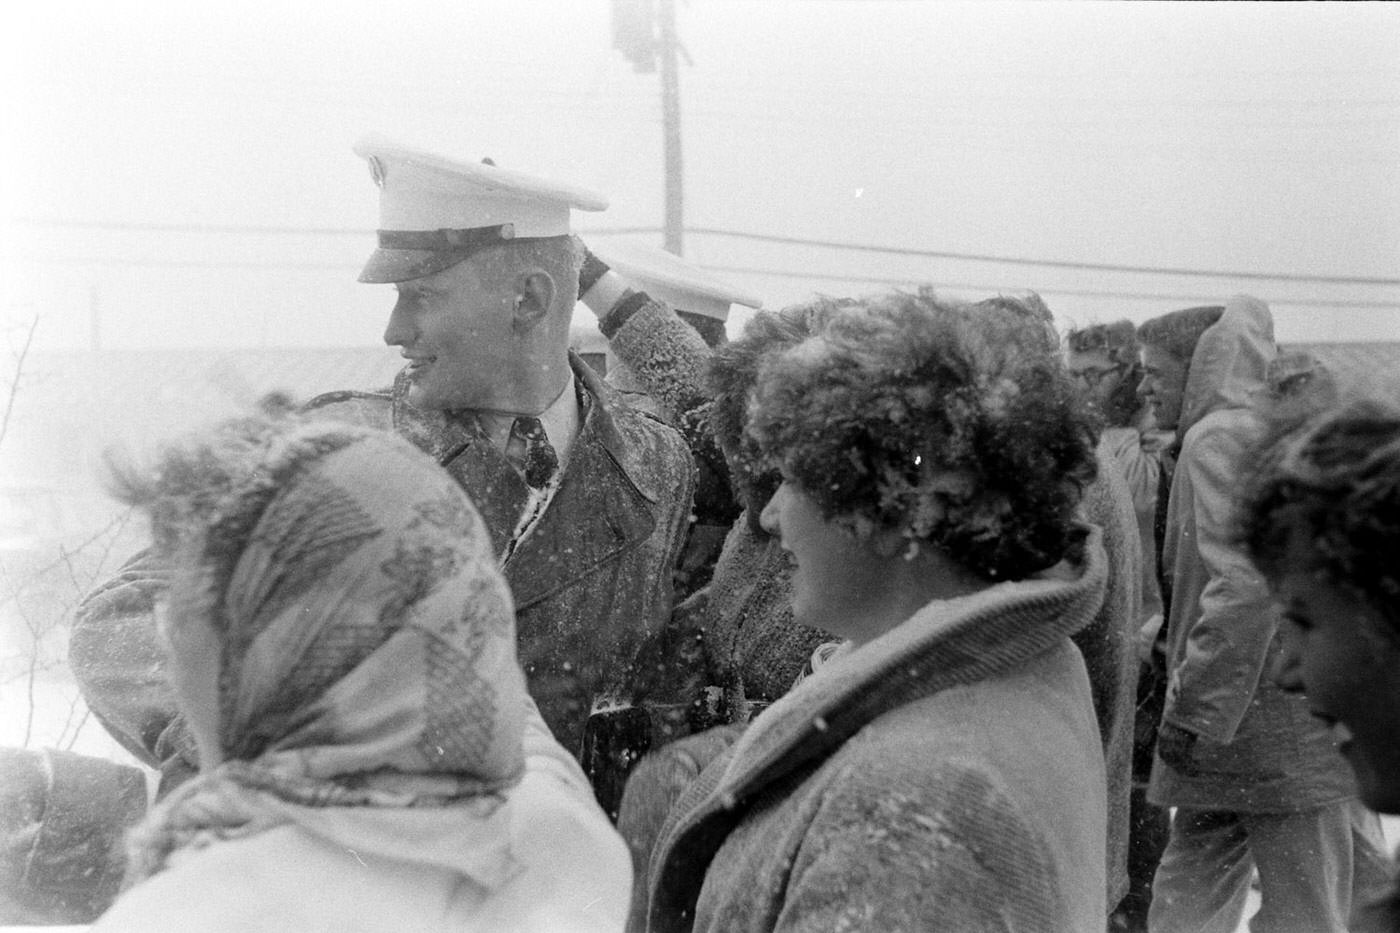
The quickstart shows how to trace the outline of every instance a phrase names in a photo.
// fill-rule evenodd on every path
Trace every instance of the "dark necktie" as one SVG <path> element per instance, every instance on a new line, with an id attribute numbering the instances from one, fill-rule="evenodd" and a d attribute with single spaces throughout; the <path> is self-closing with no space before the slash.
<path id="1" fill-rule="evenodd" d="M 558 466 L 558 456 L 548 440 L 540 420 L 536 417 L 519 417 L 513 422 L 506 449 L 506 455 L 521 473 L 528 485 L 535 489 L 542 489 L 554 474 Z"/>

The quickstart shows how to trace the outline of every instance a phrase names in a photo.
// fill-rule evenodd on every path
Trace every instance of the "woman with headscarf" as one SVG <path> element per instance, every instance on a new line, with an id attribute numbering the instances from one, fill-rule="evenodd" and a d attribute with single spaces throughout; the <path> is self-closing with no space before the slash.
<path id="1" fill-rule="evenodd" d="M 865 929 L 1102 931 L 1104 923 L 1106 798 L 1103 758 L 1085 663 L 1068 636 L 1091 623 L 1104 598 L 1105 558 L 1098 530 L 1075 520 L 1083 488 L 1095 475 L 1094 422 L 1033 322 L 1005 310 L 945 304 L 923 293 L 884 296 L 837 310 L 816 335 L 764 364 L 748 432 L 784 478 L 761 518 L 795 560 L 792 606 L 796 619 L 845 640 L 834 656 L 753 720 L 746 732 L 701 773 L 672 811 L 652 853 L 644 923 L 651 930 L 743 931 Z"/>
<path id="2" fill-rule="evenodd" d="M 169 449 L 149 474 L 128 468 L 117 479 L 120 497 L 146 510 L 171 578 L 158 615 L 179 705 L 197 744 L 201 773 L 165 798 L 131 837 L 128 890 L 94 928 L 101 931 L 612 930 L 625 918 L 630 877 L 626 848 L 609 826 L 577 764 L 551 737 L 529 699 L 516 657 L 513 608 L 480 516 L 453 479 L 401 438 L 359 427 L 246 420 Z"/>

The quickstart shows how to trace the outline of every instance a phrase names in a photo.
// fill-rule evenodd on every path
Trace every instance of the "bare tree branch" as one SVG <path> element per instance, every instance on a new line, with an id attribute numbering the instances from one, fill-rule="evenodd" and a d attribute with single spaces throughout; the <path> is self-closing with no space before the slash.
<path id="1" fill-rule="evenodd" d="M 33 336 L 40 316 L 36 315 L 31 323 L 22 349 L 17 360 L 14 378 L 12 380 L 3 418 L 0 422 L 0 443 L 2 443 L 8 428 L 23 371 L 24 362 L 31 345 Z"/>
<path id="2" fill-rule="evenodd" d="M 35 685 L 37 677 L 37 668 L 39 652 L 39 644 L 36 637 L 29 656 L 29 667 L 27 677 L 27 699 L 26 720 L 24 737 L 21 747 L 28 748 L 31 740 L 34 719 L 36 710 L 35 697 Z"/>
<path id="3" fill-rule="evenodd" d="M 70 550 L 63 551 L 60 557 L 33 572 L 28 580 L 20 582 L 18 586 L 12 587 L 8 593 L 0 599 L 0 607 L 16 600 L 23 594 L 25 586 L 63 565 L 69 558 L 69 554 L 81 552 L 100 538 L 115 528 L 114 535 L 120 533 L 130 518 L 132 510 L 128 510 L 114 518 L 103 528 Z M 115 536 L 103 551 L 102 564 L 104 565 L 114 543 Z"/>
<path id="4" fill-rule="evenodd" d="M 65 750 L 71 750 L 76 742 L 83 729 L 88 722 L 92 714 L 91 708 L 85 706 L 83 714 L 64 747 Z"/>
<path id="5" fill-rule="evenodd" d="M 76 691 L 70 701 L 65 720 L 57 738 L 54 743 L 55 747 L 62 747 L 64 739 L 67 734 L 77 710 L 78 705 L 81 699 L 81 695 Z M 71 747 L 71 739 L 68 747 Z M 81 728 L 81 721 L 79 725 Z"/>

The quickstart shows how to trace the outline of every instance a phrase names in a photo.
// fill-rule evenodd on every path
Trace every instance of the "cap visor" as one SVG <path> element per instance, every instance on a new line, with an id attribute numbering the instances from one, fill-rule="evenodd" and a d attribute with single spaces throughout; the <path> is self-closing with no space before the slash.
<path id="1" fill-rule="evenodd" d="M 358 282 L 376 284 L 402 282 L 434 274 L 460 262 L 471 254 L 467 251 L 411 250 L 378 248 L 370 257 L 358 278 Z"/>

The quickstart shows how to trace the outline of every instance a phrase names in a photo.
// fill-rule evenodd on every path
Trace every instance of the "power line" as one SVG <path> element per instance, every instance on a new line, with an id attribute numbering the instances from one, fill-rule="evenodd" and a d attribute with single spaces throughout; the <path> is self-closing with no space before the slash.
<path id="1" fill-rule="evenodd" d="M 1096 271 L 1217 278 L 1306 282 L 1331 284 L 1400 286 L 1399 278 L 1307 275 L 1294 273 L 1227 270 L 1207 270 L 1081 262 L 884 246 L 763 234 L 715 227 L 686 227 L 686 233 L 719 236 L 773 243 L 882 254 Z M 24 226 L 156 232 L 273 235 L 344 236 L 369 237 L 373 231 L 354 228 L 326 228 L 250 225 L 172 224 L 89 221 L 36 218 L 18 218 L 11 222 Z M 579 230 L 581 236 L 660 233 L 660 227 L 632 226 Z"/>
<path id="2" fill-rule="evenodd" d="M 185 224 L 102 221 L 91 221 L 39 218 L 17 218 L 9 222 L 22 226 L 64 229 L 82 229 L 174 233 L 253 235 L 342 236 L 373 238 L 375 230 L 368 228 L 320 227 L 300 227 L 273 225 Z M 661 231 L 660 227 L 639 226 L 631 227 L 600 228 L 579 232 L 588 235 L 614 235 L 656 233 Z"/>
<path id="3" fill-rule="evenodd" d="M 0 258 L 45 264 L 109 266 L 141 268 L 213 269 L 267 271 L 353 273 L 361 268 L 359 263 L 306 261 L 302 262 L 281 261 L 272 262 L 220 260 L 125 259 L 113 257 L 55 256 L 31 256 L 11 254 Z M 1008 290 L 1006 283 L 993 284 L 949 281 L 931 278 L 909 278 L 897 276 L 844 275 L 840 274 L 698 263 L 701 268 L 717 272 L 770 276 L 803 280 L 815 280 L 895 286 L 915 286 L 929 284 L 948 289 L 973 289 L 991 292 Z M 1047 295 L 1134 300 L 1153 300 L 1183 302 L 1202 302 L 1218 300 L 1220 295 L 1193 295 L 1101 290 L 1087 290 L 1035 287 L 1035 291 Z M 1272 305 L 1400 310 L 1400 302 L 1306 298 L 1281 298 L 1262 295 Z M 645 228 L 647 232 L 659 232 L 658 228 Z"/>
<path id="4" fill-rule="evenodd" d="M 798 245 L 887 254 L 1001 263 L 1008 265 L 1027 265 L 1100 271 L 1224 278 L 1232 278 L 1314 282 L 1337 284 L 1400 285 L 1400 279 L 1394 278 L 1304 275 L 1289 273 L 1274 273 L 1137 266 L 1037 259 L 944 251 L 877 246 L 742 232 L 717 228 L 691 227 L 688 232 L 746 239 L 790 245 Z"/>
<path id="5" fill-rule="evenodd" d="M 353 271 L 362 268 L 362 264 L 341 262 L 287 261 L 268 262 L 264 261 L 146 259 L 127 259 L 118 257 L 40 256 L 17 254 L 0 255 L 0 260 L 12 260 L 53 265 L 80 265 L 148 268 L 237 269 L 260 271 Z"/>
<path id="6" fill-rule="evenodd" d="M 916 286 L 929 284 L 940 288 L 973 289 L 992 292 L 1008 291 L 1006 283 L 994 284 L 944 281 L 927 278 L 913 279 L 907 278 L 816 273 L 702 263 L 701 267 L 709 271 L 743 274 L 762 275 L 791 278 L 867 283 L 891 286 Z M 1219 301 L 1220 295 L 1194 295 L 1065 289 L 1037 286 L 1033 291 L 1046 295 L 1123 299 L 1192 302 Z M 1271 305 L 1299 306 L 1316 305 L 1329 307 L 1372 308 L 1400 310 L 1400 302 L 1320 299 L 1291 299 L 1260 296 Z"/>

